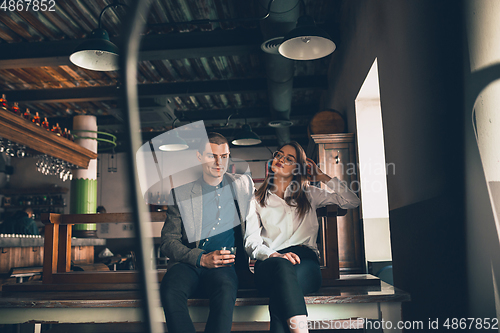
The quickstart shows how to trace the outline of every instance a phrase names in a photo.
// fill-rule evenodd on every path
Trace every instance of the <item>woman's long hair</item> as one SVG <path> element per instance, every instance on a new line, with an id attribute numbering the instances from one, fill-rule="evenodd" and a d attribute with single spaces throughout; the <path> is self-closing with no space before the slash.
<path id="1" fill-rule="evenodd" d="M 307 212 L 311 209 L 311 205 L 305 192 L 309 182 L 307 178 L 307 160 L 305 152 L 298 142 L 293 141 L 282 145 L 277 149 L 280 150 L 285 146 L 291 146 L 295 149 L 296 155 L 295 153 L 296 159 L 295 168 L 292 172 L 293 178 L 290 184 L 291 196 L 285 198 L 285 201 L 289 206 L 296 207 L 299 218 L 303 218 Z M 268 191 L 274 186 L 274 173 L 269 166 L 268 173 L 263 183 L 255 193 L 256 200 L 262 208 L 266 206 L 268 195 Z"/>

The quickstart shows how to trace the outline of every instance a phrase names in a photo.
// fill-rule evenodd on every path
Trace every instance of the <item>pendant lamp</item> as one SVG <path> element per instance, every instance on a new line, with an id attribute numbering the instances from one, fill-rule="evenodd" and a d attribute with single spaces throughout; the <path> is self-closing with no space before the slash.
<path id="1" fill-rule="evenodd" d="M 161 151 L 172 152 L 185 150 L 189 148 L 189 145 L 179 136 L 177 130 L 174 135 L 168 137 L 168 142 L 162 142 L 158 148 Z"/>
<path id="2" fill-rule="evenodd" d="M 312 17 L 308 16 L 302 16 L 298 19 L 296 28 L 289 32 L 284 38 L 278 49 L 279 53 L 284 57 L 295 60 L 312 60 L 322 58 L 330 54 L 335 50 L 336 46 L 327 32 L 316 26 Z"/>
<path id="3" fill-rule="evenodd" d="M 175 124 L 179 119 L 176 117 L 172 123 L 172 130 L 160 136 L 159 146 L 158 149 L 165 152 L 174 152 L 189 149 L 189 146 L 186 141 L 179 136 L 179 130 L 176 131 Z"/>
<path id="4" fill-rule="evenodd" d="M 237 133 L 232 142 L 233 145 L 244 146 L 248 146 L 260 144 L 262 141 L 255 132 L 252 131 L 250 125 L 246 124 L 244 124 L 241 131 Z"/>
<path id="5" fill-rule="evenodd" d="M 119 69 L 119 62 L 118 47 L 109 40 L 108 32 L 102 28 L 102 16 L 107 9 L 114 6 L 128 6 L 118 3 L 114 3 L 105 7 L 101 12 L 99 16 L 99 24 L 97 29 L 93 30 L 87 40 L 81 43 L 70 56 L 70 61 L 74 64 L 85 69 L 99 71 L 114 71 Z"/>

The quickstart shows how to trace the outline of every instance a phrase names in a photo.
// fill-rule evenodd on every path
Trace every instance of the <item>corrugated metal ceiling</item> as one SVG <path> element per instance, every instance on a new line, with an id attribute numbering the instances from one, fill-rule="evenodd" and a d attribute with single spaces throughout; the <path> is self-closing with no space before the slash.
<path id="1" fill-rule="evenodd" d="M 111 0 L 80 0 L 66 1 L 58 0 L 53 3 L 52 11 L 5 11 L 0 14 L 0 46 L 9 44 L 44 43 L 84 39 L 98 25 L 99 14 L 105 6 L 112 4 Z M 166 23 L 205 19 L 216 19 L 256 17 L 263 13 L 258 8 L 258 1 L 234 0 L 154 0 L 148 19 L 147 36 L 182 34 L 186 36 L 199 31 L 212 31 L 245 30 L 259 35 L 258 22 L 243 22 L 213 23 L 201 25 L 170 25 Z M 265 78 L 265 70 L 261 51 L 257 50 L 246 54 L 188 57 L 177 59 L 155 59 L 140 62 L 137 77 L 138 84 L 193 82 L 205 82 L 236 79 Z M 39 90 L 115 86 L 119 85 L 118 72 L 99 72 L 86 70 L 65 62 L 58 66 L 7 68 L 0 67 L 0 91 L 6 94 L 10 103 L 16 101 L 9 99 L 9 92 L 23 90 Z M 214 93 L 189 95 L 189 90 L 181 96 L 174 96 L 169 98 L 177 114 L 183 113 L 183 117 L 190 120 L 189 111 L 202 110 L 219 110 L 261 107 L 267 107 L 267 94 L 266 90 L 233 94 L 229 86 L 223 94 Z M 20 102 L 21 107 L 40 112 L 42 116 L 62 118 L 77 114 L 93 114 L 101 118 L 106 124 L 106 116 L 112 116 L 117 108 L 117 100 L 61 102 Z M 112 38 L 118 39 L 127 9 L 118 5 L 107 10 L 101 22 Z M 324 76 L 327 72 L 329 57 L 320 60 L 296 62 L 295 76 L 299 78 L 305 76 Z M 306 2 L 306 10 L 318 22 L 329 21 L 338 1 L 319 0 Z M 317 88 L 299 90 L 294 95 L 293 105 L 317 105 L 321 93 Z M 164 130 L 170 124 L 160 124 L 156 130 Z M 132 0 L 120 0 L 121 3 L 130 4 Z"/>

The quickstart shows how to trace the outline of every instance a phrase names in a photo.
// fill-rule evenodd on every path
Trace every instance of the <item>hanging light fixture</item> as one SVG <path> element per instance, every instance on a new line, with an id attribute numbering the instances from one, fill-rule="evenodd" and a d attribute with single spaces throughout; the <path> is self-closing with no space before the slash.
<path id="1" fill-rule="evenodd" d="M 256 133 L 252 131 L 250 125 L 246 124 L 244 124 L 241 131 L 237 133 L 232 142 L 233 145 L 244 146 L 248 146 L 260 144 L 262 141 Z"/>
<path id="2" fill-rule="evenodd" d="M 175 134 L 169 138 L 168 142 L 164 143 L 161 144 L 158 149 L 162 151 L 172 152 L 185 150 L 189 148 L 189 146 L 186 142 L 186 141 L 181 138 L 178 134 L 178 132 L 175 132 Z"/>
<path id="3" fill-rule="evenodd" d="M 295 60 L 312 60 L 324 57 L 330 54 L 335 50 L 336 46 L 327 32 L 316 26 L 312 17 L 306 15 L 299 17 L 296 28 L 289 32 L 284 38 L 278 50 L 281 55 L 287 58 Z"/>
<path id="4" fill-rule="evenodd" d="M 120 3 L 116 0 L 111 4 L 106 6 L 101 12 L 99 16 L 99 24 L 98 29 L 93 30 L 90 35 L 88 40 L 79 45 L 71 55 L 70 60 L 73 64 L 86 69 L 100 71 L 113 71 L 119 69 L 118 50 L 117 46 L 109 41 L 109 36 L 106 30 L 102 28 L 102 17 L 105 11 L 110 7 L 123 6 L 129 8 L 126 4 Z M 261 21 L 269 17 L 271 10 L 271 6 L 274 0 L 270 0 L 267 9 L 267 13 L 263 16 L 259 17 L 222 19 L 197 20 L 182 22 L 172 22 L 147 25 L 150 27 L 170 25 L 187 25 L 191 24 L 195 25 L 206 24 L 213 22 L 215 23 L 228 22 L 244 22 Z"/>
<path id="5" fill-rule="evenodd" d="M 160 144 L 158 148 L 161 151 L 172 152 L 185 150 L 189 148 L 189 146 L 186 141 L 182 139 L 179 135 L 178 131 L 175 130 L 175 122 L 179 119 L 177 118 L 173 121 L 172 125 L 173 135 L 171 135 L 165 136 L 164 134 L 160 140 Z"/>
<path id="6" fill-rule="evenodd" d="M 70 61 L 74 64 L 82 68 L 98 71 L 114 71 L 119 69 L 119 64 L 118 47 L 109 40 L 108 32 L 102 28 L 102 17 L 104 13 L 108 8 L 116 6 L 123 6 L 127 7 L 127 5 L 116 2 L 114 2 L 103 9 L 99 15 L 98 28 L 92 31 L 88 39 L 79 45 L 70 56 Z"/>

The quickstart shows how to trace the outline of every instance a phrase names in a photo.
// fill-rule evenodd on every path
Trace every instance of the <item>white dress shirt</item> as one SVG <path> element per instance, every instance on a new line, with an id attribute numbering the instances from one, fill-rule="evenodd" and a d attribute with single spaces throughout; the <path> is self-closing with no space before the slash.
<path id="1" fill-rule="evenodd" d="M 342 182 L 334 176 L 327 184 L 327 190 L 312 186 L 308 186 L 306 193 L 312 208 L 300 219 L 295 207 L 291 207 L 282 199 L 269 191 L 266 206 L 262 207 L 256 200 L 254 195 L 250 205 L 250 210 L 247 220 L 245 236 L 245 248 L 249 256 L 253 259 L 264 260 L 277 251 L 295 245 L 304 245 L 319 253 L 316 242 L 319 228 L 316 209 L 328 205 L 335 204 L 344 210 L 359 207 L 360 199 L 347 186 L 347 182 Z M 285 191 L 284 198 L 290 196 L 290 185 Z"/>

